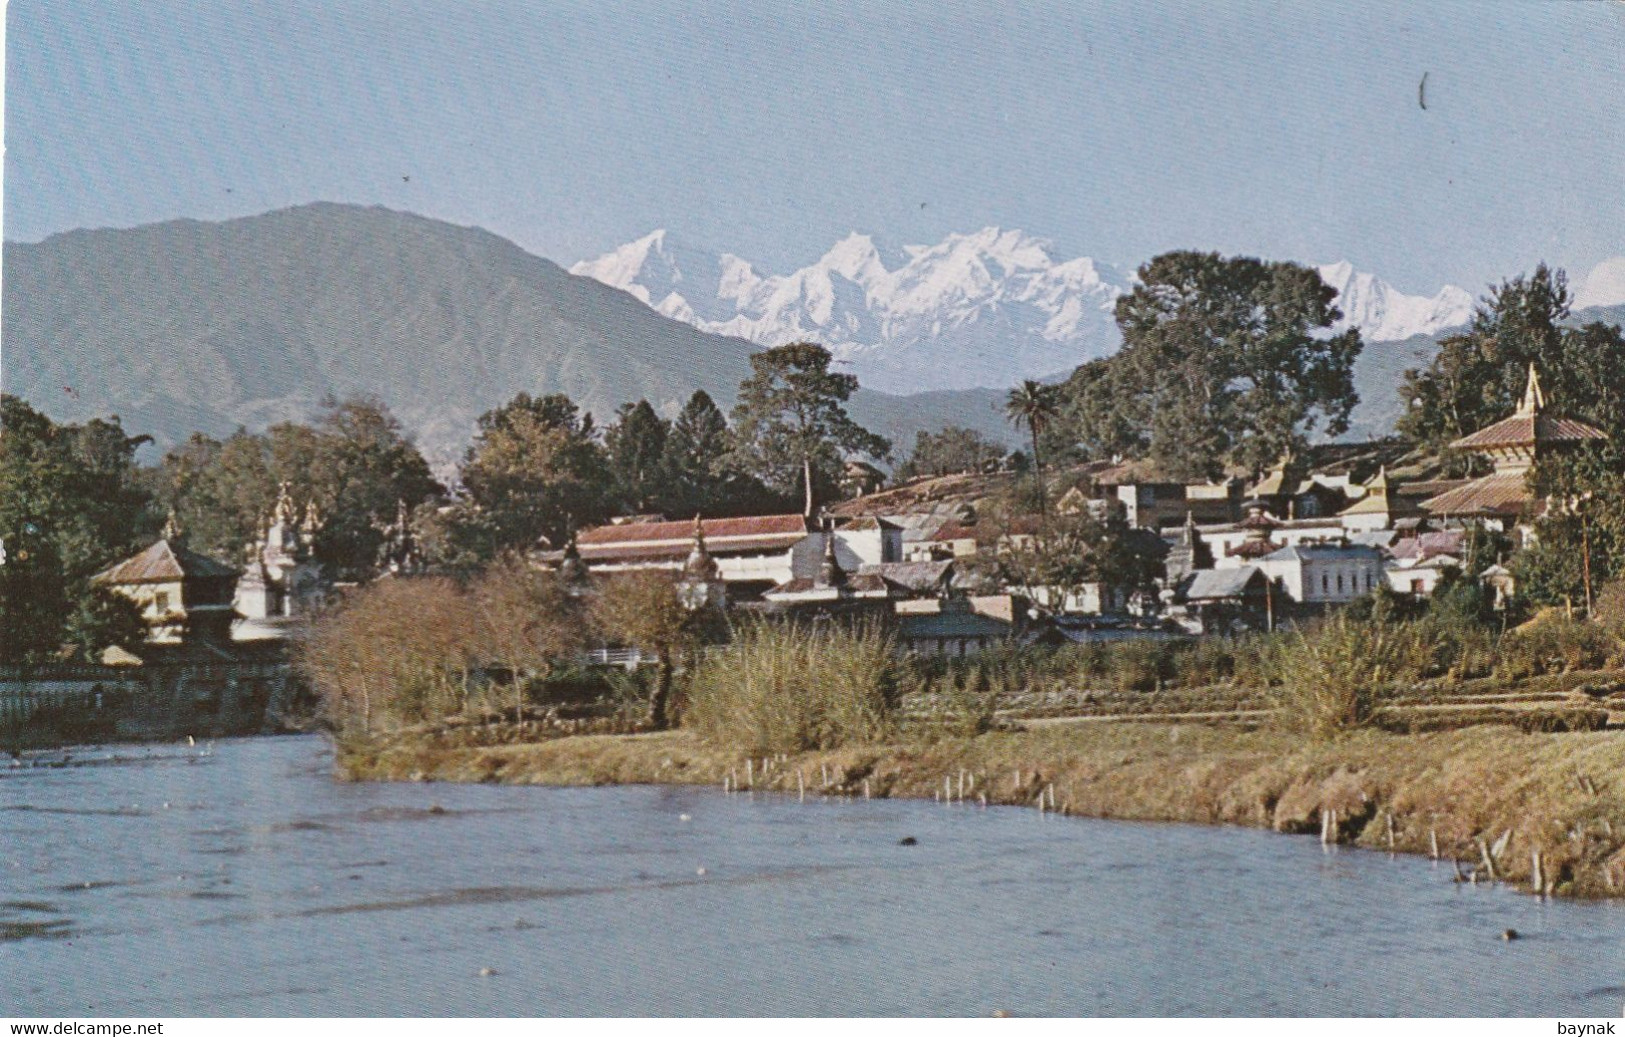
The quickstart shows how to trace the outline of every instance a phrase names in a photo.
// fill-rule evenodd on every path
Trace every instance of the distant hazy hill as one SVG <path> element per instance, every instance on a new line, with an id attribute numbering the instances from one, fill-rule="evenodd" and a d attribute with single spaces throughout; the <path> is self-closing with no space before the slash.
<path id="1" fill-rule="evenodd" d="M 218 223 L 183 220 L 129 229 L 73 231 L 33 244 L 4 245 L 3 386 L 64 421 L 118 412 L 127 427 L 171 444 L 196 430 L 218 435 L 306 415 L 324 395 L 366 392 L 383 398 L 439 462 L 455 459 L 470 440 L 476 415 L 518 393 L 565 392 L 604 421 L 620 403 L 644 397 L 669 413 L 699 387 L 728 407 L 757 347 L 739 338 L 708 334 L 660 315 L 621 291 L 570 273 L 489 232 L 379 208 L 318 204 Z M 879 431 L 911 443 L 914 430 L 960 421 L 1009 438 L 990 393 L 932 394 L 912 400 L 864 392 L 853 410 Z"/>

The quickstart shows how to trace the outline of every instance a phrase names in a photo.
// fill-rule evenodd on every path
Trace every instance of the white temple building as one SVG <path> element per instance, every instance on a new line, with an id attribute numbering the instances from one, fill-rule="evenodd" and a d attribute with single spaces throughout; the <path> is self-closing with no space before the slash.
<path id="1" fill-rule="evenodd" d="M 284 482 L 269 526 L 261 540 L 250 547 L 242 576 L 237 582 L 233 606 L 239 617 L 232 634 L 235 641 L 286 638 L 295 622 L 321 606 L 325 587 L 320 568 L 311 556 L 310 542 L 316 523 L 314 508 L 306 508 L 301 524 L 287 487 Z"/>

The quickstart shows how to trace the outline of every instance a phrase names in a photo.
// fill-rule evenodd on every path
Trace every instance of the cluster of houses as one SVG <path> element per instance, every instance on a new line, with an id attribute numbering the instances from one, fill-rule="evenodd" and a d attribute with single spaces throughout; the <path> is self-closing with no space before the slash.
<path id="1" fill-rule="evenodd" d="M 1002 641 L 1174 636 L 1266 629 L 1348 603 L 1381 588 L 1425 598 L 1451 573 L 1480 579 L 1504 597 L 1515 590 L 1500 558 L 1469 558 L 1468 530 L 1477 524 L 1526 538 L 1530 519 L 1545 505 L 1532 497 L 1525 475 L 1539 457 L 1605 436 L 1594 427 L 1550 414 L 1533 368 L 1522 401 L 1512 416 L 1453 443 L 1451 449 L 1487 458 L 1492 471 L 1476 479 L 1401 482 L 1381 466 L 1329 465 L 1310 470 L 1288 461 L 1256 483 L 1239 478 L 1196 484 L 1164 479 L 1142 463 L 1101 462 L 1073 471 L 1075 484 L 1053 504 L 1058 515 L 1114 512 L 1162 538 L 1162 577 L 1155 586 L 1050 588 L 1001 585 L 980 562 L 1045 535 L 1041 522 L 984 521 L 974 500 L 937 494 L 927 481 L 890 491 L 878 488 L 878 471 L 848 471 L 850 498 L 814 517 L 789 514 L 670 521 L 658 516 L 630 517 L 580 531 L 563 546 L 541 545 L 535 561 L 577 584 L 640 568 L 670 571 L 678 580 L 685 604 L 818 620 L 874 617 L 891 625 L 902 647 L 924 655 L 964 656 Z M 267 529 L 240 571 L 190 551 L 173 529 L 144 552 L 100 574 L 96 579 L 140 603 L 156 645 L 195 645 L 194 651 L 228 653 L 244 643 L 276 641 L 320 603 L 327 587 L 309 554 L 313 515 L 299 516 L 285 492 Z M 399 571 L 412 551 L 404 513 L 390 535 L 390 570 Z"/>
<path id="2" fill-rule="evenodd" d="M 886 616 L 904 647 L 922 654 L 966 655 L 1010 638 L 1092 639 L 1210 634 L 1267 629 L 1341 606 L 1380 589 L 1426 598 L 1451 575 L 1481 579 L 1502 601 L 1516 590 L 1500 558 L 1472 558 L 1469 530 L 1477 525 L 1523 539 L 1544 503 L 1533 498 L 1525 477 L 1537 458 L 1604 436 L 1597 428 L 1550 414 L 1534 370 L 1514 414 L 1450 445 L 1489 461 L 1490 473 L 1474 479 L 1398 481 L 1383 465 L 1333 464 L 1312 470 L 1286 461 L 1262 479 L 1189 483 L 1164 479 L 1143 463 L 1096 463 L 1074 470 L 1075 483 L 1054 505 L 1061 515 L 1115 511 L 1132 525 L 1157 532 L 1163 543 L 1162 577 L 1155 586 L 1053 588 L 988 584 L 987 567 L 974 564 L 990 554 L 1022 549 L 1044 535 L 1041 520 L 981 521 L 975 502 L 917 486 L 865 492 L 826 510 L 820 522 L 798 514 L 672 522 L 629 518 L 583 531 L 561 550 L 542 552 L 540 561 L 580 574 L 605 574 L 637 568 L 665 568 L 686 579 L 698 559 L 715 580 L 705 599 L 736 609 L 791 616 Z"/>

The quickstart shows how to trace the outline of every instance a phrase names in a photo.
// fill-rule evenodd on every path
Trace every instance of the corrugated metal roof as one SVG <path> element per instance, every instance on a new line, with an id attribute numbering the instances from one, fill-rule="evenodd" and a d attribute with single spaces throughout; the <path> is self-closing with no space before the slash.
<path id="1" fill-rule="evenodd" d="M 859 570 L 859 575 L 874 574 L 906 590 L 918 593 L 930 592 L 938 588 L 954 568 L 954 560 L 938 560 L 934 561 L 898 562 L 863 565 Z"/>
<path id="2" fill-rule="evenodd" d="M 1376 548 L 1387 548 L 1394 543 L 1398 533 L 1394 530 L 1374 530 L 1370 531 L 1352 531 L 1347 534 L 1351 543 L 1357 543 Z"/>
<path id="3" fill-rule="evenodd" d="M 1373 547 L 1356 543 L 1324 544 L 1301 543 L 1283 547 L 1265 558 L 1271 561 L 1299 561 L 1317 558 L 1333 558 L 1353 556 L 1371 558 L 1380 558 L 1380 551 Z"/>
<path id="4" fill-rule="evenodd" d="M 162 538 L 138 554 L 115 565 L 93 577 L 97 583 L 128 584 L 162 582 L 190 579 L 229 578 L 239 575 L 238 570 L 175 544 Z"/>
<path id="5" fill-rule="evenodd" d="M 1466 484 L 1473 480 L 1465 478 L 1459 479 L 1439 479 L 1410 481 L 1399 483 L 1391 492 L 1416 500 L 1421 501 Z"/>
<path id="6" fill-rule="evenodd" d="M 888 591 L 888 581 L 877 573 L 860 573 L 847 576 L 842 588 L 819 583 L 815 577 L 796 577 L 775 586 L 764 594 L 770 600 L 780 595 L 808 593 L 817 590 L 827 590 L 833 593 L 843 588 L 854 595 L 874 596 Z"/>
<path id="7" fill-rule="evenodd" d="M 1425 558 L 1441 555 L 1455 555 L 1461 551 L 1465 541 L 1465 530 L 1446 530 L 1425 532 L 1416 537 L 1407 538 L 1392 545 L 1391 553 L 1396 559 Z"/>
<path id="8" fill-rule="evenodd" d="M 1186 600 L 1212 600 L 1243 597 L 1249 585 L 1256 579 L 1263 579 L 1262 571 L 1255 566 L 1249 565 L 1226 569 L 1198 570 L 1189 576 L 1182 593 Z"/>

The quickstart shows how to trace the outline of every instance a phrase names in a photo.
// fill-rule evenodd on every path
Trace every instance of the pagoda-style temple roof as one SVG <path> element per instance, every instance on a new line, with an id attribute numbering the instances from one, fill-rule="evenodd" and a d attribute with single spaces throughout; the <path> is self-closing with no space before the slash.
<path id="1" fill-rule="evenodd" d="M 1535 367 L 1531 363 L 1524 397 L 1513 415 L 1450 444 L 1453 449 L 1484 454 L 1492 460 L 1495 470 L 1490 474 L 1445 491 L 1423 502 L 1422 507 L 1431 514 L 1463 516 L 1514 516 L 1533 503 L 1526 474 L 1537 458 L 1552 448 L 1584 442 L 1606 440 L 1608 435 L 1587 423 L 1544 413 L 1546 404 Z"/>
<path id="2" fill-rule="evenodd" d="M 138 554 L 115 565 L 93 577 L 95 582 L 112 585 L 171 582 L 187 580 L 232 578 L 239 575 L 239 571 L 198 553 L 188 550 L 166 538 L 159 540 Z"/>
<path id="3" fill-rule="evenodd" d="M 1513 415 L 1451 443 L 1451 449 L 1474 452 L 1494 452 L 1502 449 L 1604 439 L 1608 438 L 1604 432 L 1584 422 L 1545 414 L 1545 401 L 1535 368 L 1531 365 L 1524 397 Z"/>
<path id="4" fill-rule="evenodd" d="M 1607 439 L 1606 433 L 1583 422 L 1542 414 L 1532 415 L 1515 415 L 1451 443 L 1451 448 L 1466 451 L 1487 451 L 1500 448 L 1564 442 Z"/>

